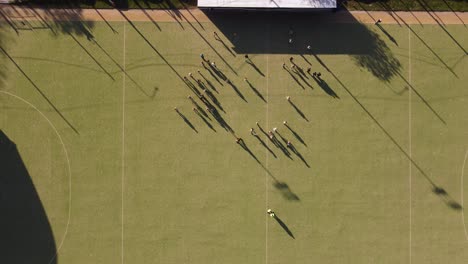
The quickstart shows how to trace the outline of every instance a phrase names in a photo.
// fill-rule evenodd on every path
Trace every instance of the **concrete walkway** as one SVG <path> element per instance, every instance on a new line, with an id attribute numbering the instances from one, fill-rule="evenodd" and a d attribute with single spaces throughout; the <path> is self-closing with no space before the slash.
<path id="1" fill-rule="evenodd" d="M 0 4 L 0 21 L 11 20 L 34 20 L 57 21 L 124 21 L 123 13 L 130 21 L 153 21 L 168 22 L 173 21 L 206 22 L 210 21 L 209 17 L 199 9 L 167 10 L 142 10 L 136 9 L 124 11 L 120 11 L 115 9 L 49 9 L 18 7 Z M 383 24 L 439 24 L 443 25 L 452 24 L 460 24 L 464 25 L 468 24 L 468 12 L 393 12 L 379 11 L 375 12 L 357 11 L 341 11 L 334 13 L 328 11 L 312 13 L 310 15 L 319 18 L 322 22 L 325 21 L 332 23 L 356 23 L 357 21 L 361 23 L 372 23 L 381 18 Z"/>

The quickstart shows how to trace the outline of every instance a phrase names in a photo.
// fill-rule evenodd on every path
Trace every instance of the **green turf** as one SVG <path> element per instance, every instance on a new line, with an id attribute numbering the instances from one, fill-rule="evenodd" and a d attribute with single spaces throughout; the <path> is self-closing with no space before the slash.
<path id="1" fill-rule="evenodd" d="M 280 66 L 290 58 L 284 38 L 288 27 L 275 20 L 248 27 L 245 21 L 235 25 L 204 23 L 132 23 L 152 46 L 148 44 L 130 23 L 111 23 L 95 22 L 89 26 L 98 44 L 91 42 L 76 29 L 71 37 L 63 29 L 82 28 L 73 23 L 55 29 L 56 34 L 46 29 L 14 32 L 6 23 L 1 25 L 0 38 L 2 47 L 9 55 L 0 54 L 0 129 L 15 143 L 45 210 L 59 254 L 56 263 L 122 263 L 172 263 L 466 263 L 468 251 L 462 218 L 464 210 L 449 205 L 463 204 L 462 194 L 468 190 L 466 174 L 463 186 L 462 169 L 468 140 L 467 77 L 468 62 L 462 49 L 468 46 L 466 28 L 462 25 L 414 25 L 410 27 L 384 24 L 382 30 L 373 25 L 315 23 L 297 26 L 297 46 L 312 37 L 317 56 L 297 55 L 298 46 L 292 52 L 297 64 L 306 69 L 308 60 L 339 98 L 332 98 L 309 76 L 306 80 L 310 87 L 297 75 L 293 74 L 305 88 L 300 87 Z M 191 72 L 198 77 L 199 68 L 220 93 L 213 92 L 226 112 L 222 116 L 247 145 L 258 161 L 236 144 L 233 136 L 211 118 L 212 131 L 193 111 L 187 96 L 193 94 L 177 75 L 184 76 Z M 266 131 L 278 126 L 279 133 L 292 142 L 310 167 L 293 154 L 288 158 L 265 137 L 261 136 L 278 158 L 273 157 L 249 132 L 257 120 Z M 243 101 L 226 82 L 219 83 L 199 64 L 201 51 L 233 81 L 247 102 Z M 233 55 L 211 36 L 216 29 L 228 47 L 237 46 L 238 50 L 255 50 L 251 57 L 265 78 L 244 62 L 242 54 Z M 294 239 L 265 211 L 271 207 L 293 234 Z M 16 256 L 31 249 L 15 247 L 7 256 L 8 263 L 16 263 Z M 176 105 L 195 128 L 195 133 L 173 109 Z M 244 81 L 246 76 L 268 103 L 263 102 Z M 306 147 L 281 123 L 284 119 L 304 141 Z M 286 100 L 288 95 L 309 121 L 302 118 Z M 434 194 L 433 187 L 443 188 L 447 194 Z M 0 188 L 18 188 L 2 181 Z M 67 154 L 69 159 L 71 182 L 69 182 Z M 8 196 L 0 201 L 14 203 Z M 230 41 L 233 30 L 239 36 Z M 20 72 L 13 60 L 34 84 Z M 19 231 L 27 227 L 13 226 Z"/>

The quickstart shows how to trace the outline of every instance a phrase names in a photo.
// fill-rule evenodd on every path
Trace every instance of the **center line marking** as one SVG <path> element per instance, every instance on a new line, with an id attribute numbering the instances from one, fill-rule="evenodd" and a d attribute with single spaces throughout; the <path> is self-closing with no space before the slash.
<path id="1" fill-rule="evenodd" d="M 125 84 L 126 80 L 125 76 L 126 66 L 126 22 L 124 22 L 123 47 L 123 76 L 122 99 L 122 158 L 122 163 L 121 167 L 122 171 L 121 178 L 121 263 L 124 264 L 124 186 L 125 166 L 124 162 L 125 154 L 125 89 Z"/>
<path id="2" fill-rule="evenodd" d="M 409 263 L 412 264 L 412 164 L 413 163 L 409 162 Z M 409 127 L 408 131 L 409 135 L 409 155 L 410 161 L 412 158 L 412 136 L 411 138 L 412 130 L 412 106 L 411 101 L 412 89 L 408 89 L 408 95 L 409 107 L 408 111 L 409 115 Z M 408 27 L 408 48 L 409 68 L 409 72 L 408 81 L 411 86 L 411 32 Z"/>

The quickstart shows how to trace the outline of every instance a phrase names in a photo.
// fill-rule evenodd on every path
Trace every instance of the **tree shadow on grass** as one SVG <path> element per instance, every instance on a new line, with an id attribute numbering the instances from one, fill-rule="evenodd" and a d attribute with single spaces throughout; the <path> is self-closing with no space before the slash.
<path id="1" fill-rule="evenodd" d="M 372 73 L 378 79 L 388 82 L 401 67 L 401 64 L 378 34 L 369 29 L 366 25 L 359 23 L 349 12 L 344 10 L 333 14 L 327 13 L 312 13 L 305 11 L 287 11 L 252 12 L 239 10 L 217 10 L 213 11 L 203 10 L 207 16 L 224 35 L 229 37 L 236 53 L 247 54 L 294 54 L 301 55 L 308 54 L 307 46 L 311 46 L 311 50 L 317 54 L 346 54 L 352 56 L 356 64 Z M 291 27 L 294 31 L 293 44 L 288 43 L 288 32 Z M 265 39 L 269 40 L 267 46 L 265 43 Z"/>
<path id="2" fill-rule="evenodd" d="M 37 191 L 15 144 L 0 130 L 0 208 L 2 215 L 0 218 L 0 232 L 2 237 L 0 240 L 0 252 L 2 263 L 16 264 L 31 263 L 41 263 L 56 264 L 57 260 L 56 256 L 57 250 L 51 226 Z"/>

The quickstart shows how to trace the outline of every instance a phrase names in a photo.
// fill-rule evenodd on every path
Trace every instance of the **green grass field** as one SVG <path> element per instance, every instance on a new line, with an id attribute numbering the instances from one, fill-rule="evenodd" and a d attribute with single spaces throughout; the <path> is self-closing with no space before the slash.
<path id="1" fill-rule="evenodd" d="M 0 128 L 16 146 L 18 155 L 2 146 L 3 164 L 0 179 L 1 228 L 9 235 L 0 244 L 0 261 L 6 263 L 49 263 L 57 250 L 57 256 L 51 263 L 226 263 L 414 263 L 467 263 L 468 243 L 464 203 L 468 202 L 468 166 L 464 167 L 468 145 L 468 59 L 464 49 L 468 49 L 467 28 L 462 25 L 381 25 L 341 24 L 291 19 L 296 35 L 293 47 L 287 45 L 287 24 L 266 15 L 232 24 L 213 19 L 214 23 L 130 22 L 53 24 L 52 29 L 14 30 L 6 23 L 0 24 Z M 212 115 L 205 119 L 212 129 L 195 113 L 187 96 L 191 94 L 204 109 L 204 105 L 180 78 L 191 72 L 201 80 L 198 69 L 219 92 L 212 91 L 225 111 L 218 110 L 223 119 L 245 142 L 250 153 L 237 144 L 233 135 L 220 126 Z M 256 121 L 267 131 L 275 127 L 281 136 L 290 141 L 304 160 L 289 149 L 290 158 L 258 130 Z M 235 85 L 245 100 L 228 84 L 201 67 L 199 53 L 204 53 Z M 323 82 L 281 69 L 284 61 L 289 68 L 291 55 L 298 66 L 321 72 Z M 253 126 L 271 152 L 248 132 Z M 244 60 L 243 53 L 248 53 L 262 75 Z M 194 130 L 173 110 L 174 106 L 193 124 Z M 279 221 L 266 215 L 267 208 L 274 209 Z M 213 31 L 217 31 L 228 48 L 213 38 Z M 305 43 L 311 43 L 315 56 L 306 52 Z M 265 101 L 244 81 L 246 76 Z M 96 41 L 90 41 L 83 32 L 88 29 Z M 304 117 L 285 99 L 287 95 Z M 291 131 L 281 123 L 288 121 Z"/>

